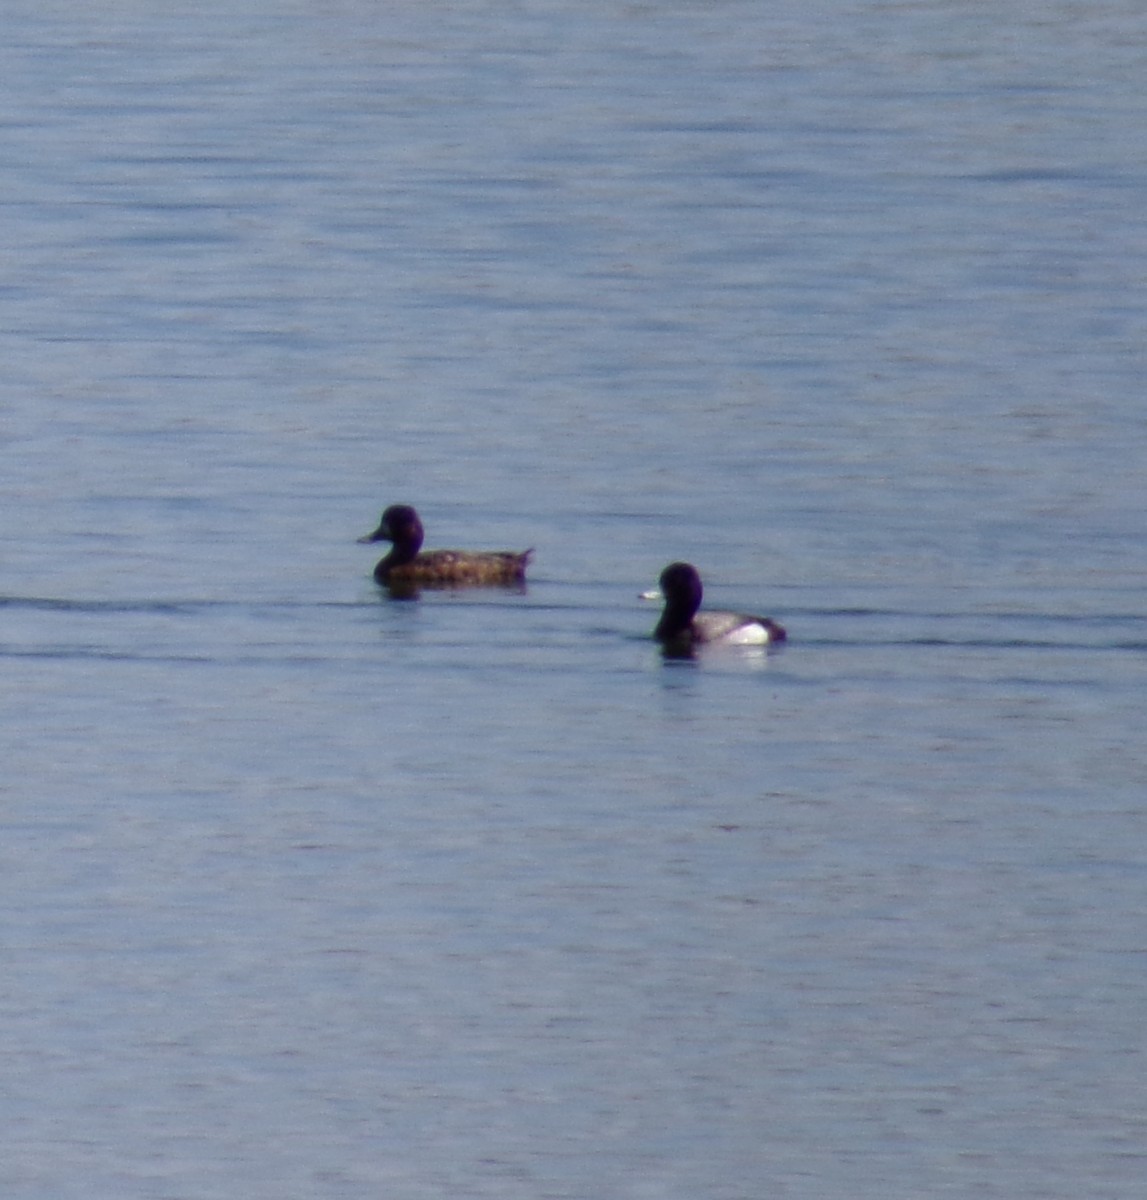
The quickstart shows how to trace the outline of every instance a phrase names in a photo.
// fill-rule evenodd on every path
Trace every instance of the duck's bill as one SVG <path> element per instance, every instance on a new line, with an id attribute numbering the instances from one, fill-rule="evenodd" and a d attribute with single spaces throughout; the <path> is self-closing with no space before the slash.
<path id="1" fill-rule="evenodd" d="M 656 588 L 638 593 L 638 598 L 647 601 L 659 601 L 664 600 L 664 596 L 660 588 Z"/>
<path id="2" fill-rule="evenodd" d="M 389 540 L 388 534 L 380 527 L 374 531 L 355 540 L 359 544 L 367 544 L 385 540 Z"/>

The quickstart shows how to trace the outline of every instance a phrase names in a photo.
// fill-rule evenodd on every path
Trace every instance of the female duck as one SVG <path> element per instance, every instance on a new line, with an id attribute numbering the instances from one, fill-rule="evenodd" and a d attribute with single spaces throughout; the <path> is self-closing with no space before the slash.
<path id="1" fill-rule="evenodd" d="M 389 587 L 507 585 L 524 583 L 527 563 L 533 551 L 529 549 L 523 552 L 495 551 L 478 552 L 447 550 L 420 552 L 424 537 L 423 526 L 414 508 L 406 505 L 393 505 L 384 510 L 378 529 L 358 540 L 363 544 L 385 540 L 393 543 L 392 550 L 375 566 L 374 577 L 379 584 Z"/>
<path id="2" fill-rule="evenodd" d="M 729 645 L 771 645 L 785 641 L 787 635 L 783 627 L 769 618 L 722 611 L 699 612 L 703 593 L 700 575 L 690 563 L 676 562 L 666 567 L 659 578 L 660 592 L 665 601 L 663 613 L 653 633 L 668 651 L 688 652 L 699 643 L 718 643 Z"/>

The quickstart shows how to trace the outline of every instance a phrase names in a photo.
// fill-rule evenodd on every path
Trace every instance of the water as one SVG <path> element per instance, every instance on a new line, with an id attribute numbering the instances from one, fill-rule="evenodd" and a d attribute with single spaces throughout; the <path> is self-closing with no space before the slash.
<path id="1" fill-rule="evenodd" d="M 0 1179 L 5 1197 L 32 1198 L 441 1197 L 679 1199 L 1138 1196 L 1144 1165 L 1145 649 L 1146 20 L 1136 3 L 527 3 L 99 5 L 9 4 L 0 59 L 5 190 L 0 213 L 2 754 L 0 864 L 4 925 Z M 385 600 L 369 579 L 375 551 L 354 544 L 396 500 L 418 505 L 434 545 L 537 547 L 529 589 Z M 790 628 L 789 648 L 665 663 L 647 638 L 656 614 L 635 599 L 675 557 L 698 563 L 712 604 L 768 612 Z"/>

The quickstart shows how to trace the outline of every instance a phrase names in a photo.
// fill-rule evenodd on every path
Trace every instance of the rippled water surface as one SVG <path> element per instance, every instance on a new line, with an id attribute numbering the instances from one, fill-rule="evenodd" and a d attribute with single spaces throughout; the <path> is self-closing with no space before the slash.
<path id="1" fill-rule="evenodd" d="M 0 1191 L 12 1198 L 680 1200 L 1138 1197 L 1145 1173 L 1147 798 L 1147 482 L 1147 19 L 1138 3 L 666 2 L 214 3 L 9 4 L 0 49 L 0 370 L 1 522 L 0 1023 Z M 528 588 L 387 598 L 370 579 L 376 550 L 354 544 L 398 500 L 418 506 L 433 546 L 537 548 Z M 674 558 L 698 564 L 709 604 L 768 613 L 789 628 L 788 647 L 664 661 L 648 637 L 657 613 L 636 598 Z"/>

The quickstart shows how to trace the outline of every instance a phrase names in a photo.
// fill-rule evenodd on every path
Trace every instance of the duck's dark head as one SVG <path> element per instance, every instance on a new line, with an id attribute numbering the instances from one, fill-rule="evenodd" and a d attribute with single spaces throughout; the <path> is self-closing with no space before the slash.
<path id="1" fill-rule="evenodd" d="M 698 572 L 691 564 L 683 562 L 675 562 L 666 567 L 659 578 L 660 589 L 668 604 L 682 608 L 688 608 L 692 616 L 700 607 L 703 595 L 702 583 Z"/>
<path id="2" fill-rule="evenodd" d="M 686 633 L 701 604 L 703 593 L 700 575 L 690 563 L 676 562 L 666 567 L 661 574 L 659 581 L 660 590 L 665 602 L 664 610 L 654 635 L 664 641 Z"/>
<path id="3" fill-rule="evenodd" d="M 363 543 L 390 541 L 395 545 L 388 559 L 395 563 L 409 561 L 415 557 L 421 547 L 424 537 L 422 524 L 414 508 L 407 505 L 392 505 L 384 511 L 377 529 L 357 540 Z"/>

